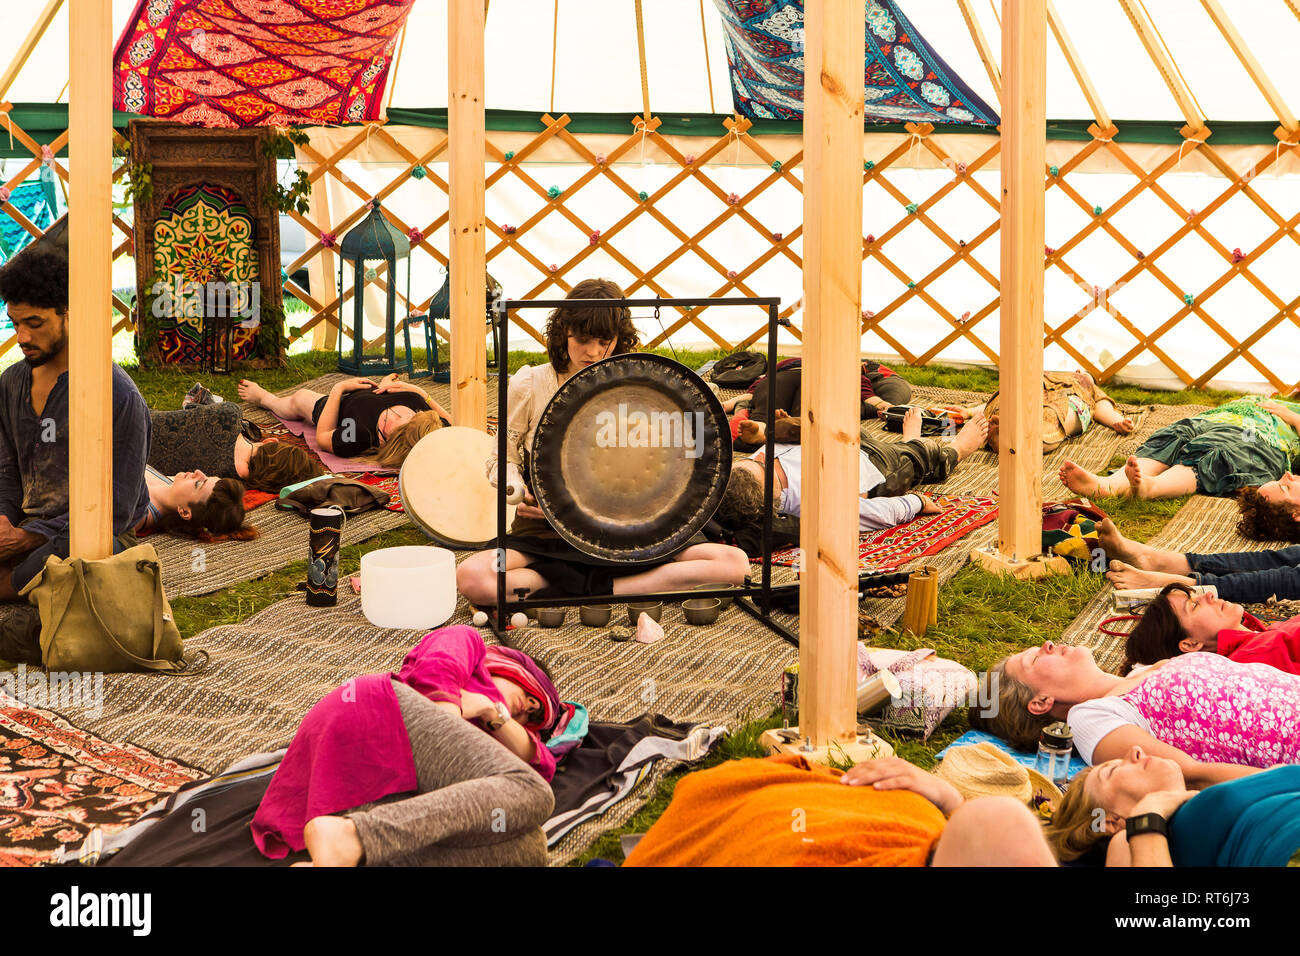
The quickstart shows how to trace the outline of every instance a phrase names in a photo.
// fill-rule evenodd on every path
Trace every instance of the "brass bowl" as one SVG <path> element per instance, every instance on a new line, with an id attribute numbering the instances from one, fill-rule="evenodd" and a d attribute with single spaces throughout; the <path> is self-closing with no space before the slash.
<path id="1" fill-rule="evenodd" d="M 700 598 L 684 601 L 682 607 L 687 623 L 698 626 L 709 625 L 715 623 L 721 613 L 722 607 L 720 598 Z"/>
<path id="2" fill-rule="evenodd" d="M 647 603 L 629 603 L 627 606 L 629 622 L 632 627 L 636 627 L 641 613 L 646 613 L 656 622 L 660 621 L 663 608 L 663 602 L 651 602 Z"/>
<path id="3" fill-rule="evenodd" d="M 609 624 L 612 614 L 612 605 L 589 605 L 580 607 L 580 619 L 582 624 L 589 627 L 603 627 Z"/>
<path id="4" fill-rule="evenodd" d="M 727 583 L 712 583 L 695 586 L 692 590 L 701 591 L 727 589 L 734 590 L 738 588 L 738 585 Z M 721 602 L 721 611 L 731 606 L 733 601 L 732 597 L 727 596 L 718 598 Z"/>
<path id="5" fill-rule="evenodd" d="M 562 626 L 567 615 L 567 608 L 545 608 L 538 611 L 538 620 L 542 627 L 549 628 L 554 628 Z"/>

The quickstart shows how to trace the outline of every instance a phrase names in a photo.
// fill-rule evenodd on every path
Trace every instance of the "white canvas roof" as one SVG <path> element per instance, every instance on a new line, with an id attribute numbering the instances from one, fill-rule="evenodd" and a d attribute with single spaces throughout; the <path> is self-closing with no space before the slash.
<path id="1" fill-rule="evenodd" d="M 633 0 L 559 0 L 554 108 L 571 112 L 635 112 L 642 104 Z M 1182 115 L 1138 38 L 1119 0 L 1057 0 L 1056 6 L 1107 109 L 1115 120 L 1179 120 Z M 1201 5 L 1191 0 L 1142 0 L 1208 120 L 1274 120 L 1274 114 Z M 538 111 L 551 109 L 551 69 L 556 5 L 542 0 L 490 0 L 487 28 L 487 104 L 490 108 Z M 711 112 L 699 0 L 645 0 L 644 8 L 651 107 L 664 112 Z M 1225 9 L 1264 69 L 1295 110 L 1300 107 L 1300 17 L 1286 0 L 1233 0 Z M 417 0 L 410 16 L 392 105 L 402 107 L 440 107 L 446 104 L 446 0 Z M 975 91 L 992 104 L 997 100 L 956 0 L 903 0 L 902 7 L 921 33 Z M 67 10 L 65 4 L 6 97 L 15 102 L 52 102 L 63 94 L 67 78 Z M 1058 46 L 1049 37 L 1048 118 L 1090 119 L 1090 111 Z M 711 0 L 703 1 L 714 112 L 730 112 L 731 101 L 720 17 Z M 7 3 L 5 29 L 0 32 L 0 64 L 10 61 L 44 4 L 39 3 Z M 992 0 L 971 0 L 971 7 L 996 56 L 999 50 L 999 29 Z M 134 0 L 114 0 L 114 29 L 119 35 L 135 6 Z"/>

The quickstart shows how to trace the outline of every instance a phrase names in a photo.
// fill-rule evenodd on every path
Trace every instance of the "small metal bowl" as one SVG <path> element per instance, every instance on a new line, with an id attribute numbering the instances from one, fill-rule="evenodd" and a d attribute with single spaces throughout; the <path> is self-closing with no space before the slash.
<path id="1" fill-rule="evenodd" d="M 583 625 L 591 627 L 603 627 L 609 624 L 612 614 L 612 605 L 589 605 L 580 607 L 580 620 Z"/>
<path id="2" fill-rule="evenodd" d="M 654 602 L 650 603 L 629 603 L 627 606 L 629 622 L 632 627 L 636 627 L 641 613 L 646 613 L 656 622 L 660 621 L 663 608 L 663 602 Z"/>
<path id="3" fill-rule="evenodd" d="M 701 598 L 684 601 L 682 607 L 687 623 L 698 626 L 714 624 L 722 611 L 721 599 L 717 598 Z"/>
<path id="4" fill-rule="evenodd" d="M 728 583 L 711 583 L 696 586 L 692 590 L 700 591 L 725 589 L 734 590 L 739 586 Z M 721 610 L 724 610 L 732 604 L 733 598 L 728 596 L 718 598 L 721 602 Z"/>
<path id="5" fill-rule="evenodd" d="M 564 622 L 567 615 L 567 608 L 545 608 L 538 611 L 538 619 L 541 626 L 547 628 L 553 628 L 560 627 Z"/>

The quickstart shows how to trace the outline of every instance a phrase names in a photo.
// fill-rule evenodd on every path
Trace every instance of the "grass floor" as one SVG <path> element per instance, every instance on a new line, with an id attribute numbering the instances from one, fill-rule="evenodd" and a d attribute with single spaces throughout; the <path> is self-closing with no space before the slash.
<path id="1" fill-rule="evenodd" d="M 968 565 L 940 590 L 938 624 L 922 640 L 890 631 L 875 641 L 904 649 L 924 645 L 979 672 L 1009 653 L 1058 637 L 1105 581 L 1100 574 L 1082 568 L 1069 575 L 1021 583 L 993 576 Z M 172 605 L 182 634 L 188 636 L 215 625 L 236 622 L 293 593 L 306 572 L 303 561 L 253 581 L 241 582 L 213 595 L 175 600 Z M 1107 501 L 1107 509 L 1130 537 L 1144 541 L 1161 529 L 1185 502 L 1186 498 L 1159 502 Z M 603 836 L 578 863 L 597 857 L 621 861 L 619 835 L 645 831 L 667 806 L 680 773 L 668 775 L 650 801 L 627 825 Z M 990 392 L 997 389 L 997 372 L 985 369 L 917 368 L 900 366 L 896 369 L 912 384 Z M 126 367 L 152 408 L 177 408 L 194 378 L 193 373 Z M 337 369 L 334 352 L 310 352 L 289 357 L 285 368 L 255 373 L 260 384 L 274 392 Z M 754 719 L 741 722 L 706 760 L 691 769 L 714 765 L 724 760 L 763 755 L 757 741 L 763 730 L 781 723 L 777 716 L 754 715 Z M 899 754 L 925 768 L 934 765 L 936 753 L 968 728 L 964 710 L 957 710 L 926 742 L 886 735 Z M 1156 392 L 1122 386 L 1106 389 L 1118 401 L 1136 404 L 1218 404 L 1234 396 L 1220 392 Z M 423 534 L 412 527 L 391 531 L 342 551 L 340 576 L 356 572 L 362 554 L 377 548 L 425 542 Z M 724 355 L 722 351 L 678 351 L 675 357 L 693 368 Z M 205 379 L 208 388 L 228 399 L 235 399 L 238 376 Z M 546 361 L 544 352 L 510 352 L 509 369 Z M 662 349 L 658 353 L 673 356 L 672 350 Z"/>

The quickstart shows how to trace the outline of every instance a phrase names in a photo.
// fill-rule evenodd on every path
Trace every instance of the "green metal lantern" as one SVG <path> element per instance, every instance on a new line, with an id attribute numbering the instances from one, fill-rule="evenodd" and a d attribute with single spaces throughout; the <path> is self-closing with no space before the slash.
<path id="1" fill-rule="evenodd" d="M 344 237 L 339 247 L 340 261 L 339 283 L 340 305 L 339 370 L 355 375 L 384 374 L 395 371 L 395 336 L 397 309 L 398 261 L 405 260 L 406 303 L 410 303 L 410 240 L 384 216 L 379 199 L 374 199 L 370 213 Z M 365 287 L 368 282 L 381 281 L 379 263 L 387 265 L 382 280 L 387 285 L 383 325 L 385 331 L 383 353 L 366 355 L 365 350 Z M 351 335 L 352 347 L 350 356 L 344 356 L 343 337 L 347 330 L 343 300 L 345 272 L 349 268 L 352 272 Z M 408 354 L 405 365 L 409 371 L 410 358 Z"/>

